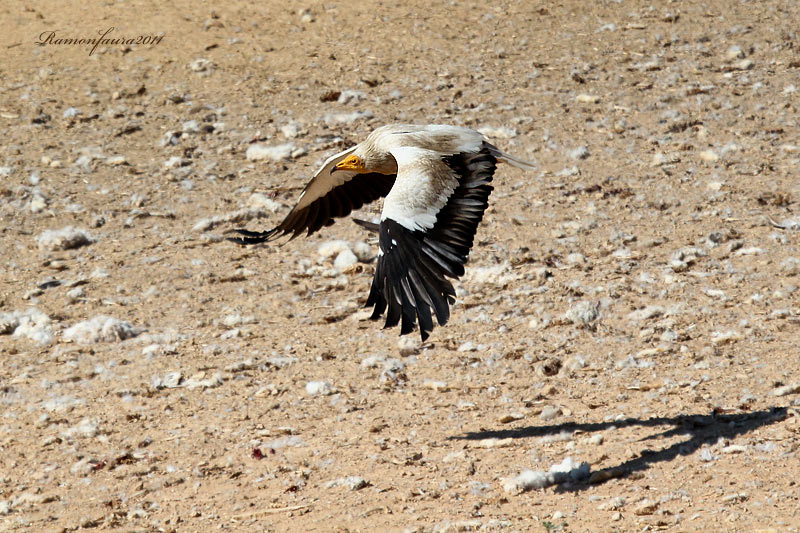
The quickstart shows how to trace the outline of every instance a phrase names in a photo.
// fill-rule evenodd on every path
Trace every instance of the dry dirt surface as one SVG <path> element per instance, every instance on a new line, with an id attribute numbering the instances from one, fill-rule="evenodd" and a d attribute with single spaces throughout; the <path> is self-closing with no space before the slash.
<path id="1" fill-rule="evenodd" d="M 799 20 L 795 0 L 483 2 L 229 2 L 214 8 L 187 1 L 6 2 L 0 3 L 0 228 L 0 531 L 682 531 L 800 531 L 800 217 Z M 231 228 L 265 229 L 280 221 L 322 160 L 392 122 L 457 124 L 480 129 L 502 149 L 537 163 L 532 173 L 502 165 L 450 319 L 424 343 L 371 321 L 363 308 L 374 268 L 376 240 L 349 219 L 284 245 L 237 246 L 222 237 Z M 107 30 L 126 43 L 68 44 L 64 39 L 93 38 Z M 376 217 L 380 202 L 359 214 Z"/>

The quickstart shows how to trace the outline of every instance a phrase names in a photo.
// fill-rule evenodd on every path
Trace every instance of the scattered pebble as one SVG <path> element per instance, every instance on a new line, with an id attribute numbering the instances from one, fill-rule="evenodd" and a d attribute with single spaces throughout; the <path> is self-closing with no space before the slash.
<path id="1" fill-rule="evenodd" d="M 14 311 L 10 313 L 0 313 L 0 335 L 11 334 L 15 337 L 20 338 L 26 338 L 41 345 L 46 345 L 51 343 L 54 337 L 52 329 L 52 322 L 49 316 L 38 309 L 31 307 L 22 312 L 18 311 Z"/>
<path id="2" fill-rule="evenodd" d="M 648 499 L 644 499 L 635 506 L 634 510 L 634 514 L 641 516 L 650 515 L 655 513 L 659 506 L 659 501 L 653 501 Z"/>
<path id="3" fill-rule="evenodd" d="M 425 380 L 424 385 L 425 387 L 433 390 L 439 392 L 444 392 L 448 390 L 448 386 L 446 382 L 442 381 L 432 380 Z"/>
<path id="4" fill-rule="evenodd" d="M 96 241 L 86 230 L 75 228 L 70 225 L 59 230 L 46 230 L 39 235 L 36 239 L 38 246 L 40 250 L 56 251 L 73 249 L 92 244 Z"/>
<path id="5" fill-rule="evenodd" d="M 352 250 L 360 262 L 369 262 L 374 258 L 374 254 L 373 249 L 370 245 L 362 241 L 358 241 L 353 244 Z"/>
<path id="6" fill-rule="evenodd" d="M 591 104 L 596 104 L 600 102 L 600 97 L 596 95 L 584 94 L 580 94 L 576 97 L 576 101 L 580 103 Z"/>
<path id="7" fill-rule="evenodd" d="M 126 157 L 122 155 L 113 156 L 109 157 L 105 160 L 105 163 L 110 166 L 119 166 L 128 164 Z"/>
<path id="8" fill-rule="evenodd" d="M 400 357 L 407 357 L 418 354 L 421 348 L 421 340 L 415 336 L 408 335 L 400 337 L 397 344 Z"/>
<path id="9" fill-rule="evenodd" d="M 639 322 L 662 316 L 665 312 L 665 309 L 661 306 L 655 305 L 651 305 L 632 312 L 627 315 L 628 320 L 634 322 Z"/>
<path id="10" fill-rule="evenodd" d="M 559 416 L 562 412 L 561 408 L 556 406 L 545 406 L 542 410 L 539 416 L 544 421 L 549 421 L 553 420 Z"/>
<path id="11" fill-rule="evenodd" d="M 188 68 L 193 71 L 202 73 L 205 72 L 209 72 L 217 66 L 213 62 L 207 59 L 203 58 L 199 58 L 194 60 L 188 64 Z"/>
<path id="12" fill-rule="evenodd" d="M 347 477 L 340 478 L 327 482 L 325 485 L 326 488 L 331 488 L 344 487 L 353 491 L 357 491 L 370 486 L 370 483 L 363 478 L 358 476 L 349 476 Z"/>
<path id="13" fill-rule="evenodd" d="M 303 131 L 301 126 L 299 122 L 293 121 L 281 127 L 281 133 L 288 139 L 293 139 L 299 137 Z"/>
<path id="14" fill-rule="evenodd" d="M 518 413 L 509 413 L 511 414 L 504 415 L 499 418 L 499 422 L 505 424 L 520 420 L 525 418 L 524 414 Z"/>
<path id="15" fill-rule="evenodd" d="M 370 111 L 354 111 L 350 113 L 329 113 L 322 117 L 322 121 L 327 123 L 333 126 L 340 125 L 352 124 L 358 121 L 369 119 L 375 115 Z"/>
<path id="16" fill-rule="evenodd" d="M 293 151 L 297 149 L 296 145 L 292 142 L 273 146 L 268 146 L 260 144 L 253 144 L 249 146 L 246 152 L 246 156 L 247 160 L 253 161 L 268 160 L 277 162 L 290 159 L 292 155 Z"/>
<path id="17" fill-rule="evenodd" d="M 574 324 L 581 326 L 589 325 L 597 319 L 599 315 L 599 305 L 597 302 L 589 301 L 579 301 L 570 307 L 565 314 L 565 319 Z"/>
<path id="18" fill-rule="evenodd" d="M 541 489 L 552 485 L 559 484 L 570 481 L 577 481 L 588 478 L 590 474 L 590 465 L 586 462 L 578 463 L 570 457 L 566 457 L 560 464 L 553 465 L 547 472 L 539 471 L 525 470 L 518 477 L 507 479 L 503 486 L 505 491 L 512 494 L 518 494 L 533 489 Z"/>
<path id="19" fill-rule="evenodd" d="M 185 387 L 190 390 L 198 389 L 206 389 L 215 388 L 221 386 L 223 383 L 222 372 L 217 371 L 209 377 L 205 377 L 205 373 L 201 372 L 189 378 L 184 384 Z"/>
<path id="20" fill-rule="evenodd" d="M 342 90 L 338 98 L 337 103 L 342 104 L 357 104 L 362 100 L 366 99 L 366 95 L 364 92 L 356 90 Z"/>
<path id="21" fill-rule="evenodd" d="M 698 155 L 703 161 L 711 163 L 716 163 L 719 159 L 719 155 L 712 150 L 705 150 L 698 153 Z"/>
<path id="22" fill-rule="evenodd" d="M 581 160 L 586 159 L 590 156 L 590 152 L 587 146 L 581 146 L 570 150 L 569 150 L 567 154 L 569 158 Z"/>
<path id="23" fill-rule="evenodd" d="M 141 333 L 143 329 L 135 327 L 130 323 L 104 315 L 98 315 L 89 320 L 78 323 L 65 330 L 63 334 L 64 339 L 81 344 L 91 344 L 101 342 L 113 342 L 120 341 L 134 337 Z"/>
<path id="24" fill-rule="evenodd" d="M 328 241 L 320 245 L 317 251 L 321 258 L 325 259 L 329 259 L 333 257 L 336 257 L 340 254 L 346 251 L 351 251 L 349 242 L 342 240 L 336 240 L 332 241 Z"/>
<path id="25" fill-rule="evenodd" d="M 744 58 L 745 54 L 743 50 L 739 45 L 733 45 L 728 48 L 725 55 L 727 60 L 732 61 Z"/>
<path id="26" fill-rule="evenodd" d="M 784 396 L 792 394 L 796 394 L 800 393 L 800 383 L 792 383 L 794 384 L 784 385 L 777 387 L 773 390 L 773 396 Z"/>
<path id="27" fill-rule="evenodd" d="M 718 345 L 722 345 L 731 343 L 739 341 L 745 338 L 738 331 L 732 330 L 728 330 L 726 331 L 716 331 L 712 332 L 711 336 L 711 340 L 713 344 Z"/>
<path id="28" fill-rule="evenodd" d="M 320 395 L 329 395 L 333 393 L 333 387 L 329 382 L 325 381 L 312 381 L 306 383 L 305 389 L 307 394 L 311 396 Z"/>
<path id="29" fill-rule="evenodd" d="M 347 268 L 357 263 L 358 259 L 354 253 L 348 248 L 339 253 L 334 261 L 334 266 L 337 270 L 342 271 Z"/>

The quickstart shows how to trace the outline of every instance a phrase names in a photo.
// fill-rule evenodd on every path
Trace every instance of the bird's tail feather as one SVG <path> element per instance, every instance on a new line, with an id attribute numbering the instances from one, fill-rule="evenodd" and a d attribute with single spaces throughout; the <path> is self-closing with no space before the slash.
<path id="1" fill-rule="evenodd" d="M 524 170 L 535 170 L 537 165 L 533 162 L 526 161 L 502 151 L 489 143 L 488 147 L 491 154 L 493 156 L 499 161 L 503 162 Z"/>
<path id="2" fill-rule="evenodd" d="M 368 231 L 377 233 L 381 230 L 379 224 L 360 219 L 353 218 L 352 220 L 358 225 L 368 230 Z"/>

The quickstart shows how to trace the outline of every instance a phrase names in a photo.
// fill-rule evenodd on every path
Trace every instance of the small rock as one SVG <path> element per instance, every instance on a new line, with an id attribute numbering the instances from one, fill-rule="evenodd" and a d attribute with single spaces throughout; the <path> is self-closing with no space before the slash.
<path id="1" fill-rule="evenodd" d="M 363 478 L 358 476 L 348 476 L 327 482 L 324 487 L 329 488 L 344 487 L 353 491 L 357 491 L 370 486 L 371 484 Z"/>
<path id="2" fill-rule="evenodd" d="M 716 345 L 722 345 L 731 343 L 739 341 L 744 338 L 739 332 L 732 330 L 726 331 L 716 331 L 712 332 L 711 338 L 711 342 Z"/>
<path id="3" fill-rule="evenodd" d="M 794 383 L 794 384 L 779 386 L 773 390 L 773 396 L 783 396 L 800 393 L 800 383 Z"/>
<path id="4" fill-rule="evenodd" d="M 442 381 L 432 380 L 425 380 L 424 385 L 425 387 L 433 390 L 439 392 L 444 392 L 448 390 L 448 386 L 446 382 Z"/>
<path id="5" fill-rule="evenodd" d="M 355 90 L 342 90 L 338 98 L 337 103 L 342 104 L 346 104 L 350 103 L 355 104 L 366 98 L 366 94 L 364 92 Z"/>
<path id="6" fill-rule="evenodd" d="M 89 344 L 101 342 L 110 342 L 121 341 L 138 335 L 144 330 L 135 327 L 129 323 L 104 315 L 98 315 L 89 320 L 77 323 L 64 331 L 63 335 L 64 339 L 82 344 Z"/>
<path id="7" fill-rule="evenodd" d="M 658 508 L 660 502 L 654 501 L 647 499 L 643 499 L 634 509 L 634 513 L 639 516 L 650 515 L 654 513 Z"/>
<path id="8" fill-rule="evenodd" d="M 731 45 L 728 49 L 725 55 L 728 61 L 732 61 L 744 58 L 745 54 L 741 47 L 737 45 Z"/>
<path id="9" fill-rule="evenodd" d="M 358 259 L 354 253 L 348 248 L 340 252 L 337 256 L 334 262 L 334 266 L 337 270 L 341 271 L 357 263 Z"/>
<path id="10" fill-rule="evenodd" d="M 190 378 L 185 383 L 184 385 L 188 390 L 216 388 L 224 383 L 221 372 L 217 371 L 208 378 L 204 378 L 205 373 L 201 372 Z"/>
<path id="11" fill-rule="evenodd" d="M 295 143 L 286 143 L 273 146 L 268 146 L 260 144 L 253 144 L 249 146 L 246 152 L 246 158 L 251 161 L 268 160 L 274 161 L 276 162 L 289 159 L 296 148 Z"/>
<path id="12" fill-rule="evenodd" d="M 653 318 L 661 317 L 664 314 L 665 310 L 662 306 L 655 305 L 651 305 L 632 312 L 627 315 L 628 320 L 634 322 L 639 322 Z"/>
<path id="13" fill-rule="evenodd" d="M 348 242 L 343 240 L 335 240 L 333 241 L 328 241 L 322 244 L 318 248 L 318 254 L 324 259 L 329 259 L 338 255 L 346 250 L 350 252 L 350 247 Z"/>
<path id="14" fill-rule="evenodd" d="M 597 319 L 599 315 L 599 306 L 597 302 L 587 301 L 580 301 L 569 308 L 565 314 L 565 319 L 572 323 L 580 326 L 584 326 L 589 324 Z"/>
<path id="15" fill-rule="evenodd" d="M 273 200 L 263 193 L 253 193 L 248 199 L 246 204 L 249 209 L 261 209 L 275 213 L 282 208 L 281 204 Z"/>
<path id="16" fill-rule="evenodd" d="M 518 494 L 536 488 L 544 488 L 551 485 L 563 483 L 567 481 L 577 481 L 583 479 L 588 478 L 590 474 L 590 467 L 588 463 L 584 462 L 579 464 L 570 457 L 566 457 L 560 464 L 553 465 L 547 472 L 526 470 L 522 472 L 519 476 L 506 480 L 504 484 L 504 490 L 509 493 Z"/>
<path id="17" fill-rule="evenodd" d="M 373 113 L 369 111 L 355 111 L 351 113 L 330 113 L 325 115 L 322 120 L 328 124 L 333 125 L 351 124 L 360 120 L 364 120 L 374 117 Z"/>
<path id="18" fill-rule="evenodd" d="M 296 138 L 301 135 L 302 131 L 300 123 L 295 121 L 293 121 L 281 127 L 281 132 L 286 138 L 291 139 Z"/>
<path id="19" fill-rule="evenodd" d="M 306 383 L 305 389 L 307 394 L 312 396 L 319 395 L 329 395 L 333 393 L 333 389 L 330 383 L 326 381 L 312 381 Z"/>
<path id="20" fill-rule="evenodd" d="M 405 357 L 411 356 L 419 353 L 421 346 L 421 340 L 415 336 L 408 335 L 400 337 L 397 344 L 400 356 Z"/>
<path id="21" fill-rule="evenodd" d="M 549 421 L 554 419 L 561 414 L 561 408 L 554 406 L 545 406 L 542 410 L 539 416 L 544 421 Z"/>
<path id="22" fill-rule="evenodd" d="M 524 414 L 518 413 L 510 413 L 512 414 L 507 414 L 499 418 L 499 422 L 504 424 L 509 423 L 520 420 L 525 418 Z"/>
<path id="23" fill-rule="evenodd" d="M 73 303 L 79 301 L 85 297 L 85 290 L 81 287 L 75 287 L 66 292 L 66 294 L 69 301 Z"/>
<path id="24" fill-rule="evenodd" d="M 166 374 L 159 384 L 162 385 L 156 388 L 175 388 L 180 387 L 184 380 L 182 373 L 179 371 L 174 371 Z"/>
<path id="25" fill-rule="evenodd" d="M 36 239 L 39 249 L 53 251 L 74 249 L 82 246 L 89 245 L 95 242 L 88 232 L 84 230 L 75 228 L 70 225 L 59 230 L 46 230 L 39 235 Z"/>
<path id="26" fill-rule="evenodd" d="M 216 65 L 211 61 L 207 59 L 203 58 L 198 58 L 188 64 L 189 69 L 195 72 L 209 72 L 214 69 Z"/>
<path id="27" fill-rule="evenodd" d="M 590 156 L 590 152 L 587 146 L 581 146 L 571 150 L 566 154 L 573 159 L 577 159 L 581 160 L 586 159 Z"/>
<path id="28" fill-rule="evenodd" d="M 600 97 L 596 95 L 585 94 L 581 94 L 576 97 L 576 101 L 580 103 L 593 104 L 599 103 Z"/>
<path id="29" fill-rule="evenodd" d="M 557 375 L 561 369 L 562 365 L 562 361 L 559 358 L 551 357 L 542 361 L 538 361 L 535 365 L 535 371 L 538 375 L 548 377 Z"/>
<path id="30" fill-rule="evenodd" d="M 182 132 L 189 134 L 195 134 L 200 133 L 201 129 L 197 120 L 190 120 L 182 123 Z"/>
<path id="31" fill-rule="evenodd" d="M 719 159 L 719 155 L 712 150 L 705 150 L 698 153 L 699 157 L 704 161 L 711 163 L 717 162 Z"/>
<path id="32" fill-rule="evenodd" d="M 604 435 L 602 434 L 596 434 L 591 437 L 588 440 L 589 443 L 595 445 L 601 445 L 604 441 Z"/>
<path id="33" fill-rule="evenodd" d="M 742 445 L 730 445 L 721 449 L 721 453 L 730 454 L 743 453 L 747 451 L 747 447 Z"/>
<path id="34" fill-rule="evenodd" d="M 373 259 L 374 255 L 373 251 L 371 246 L 365 242 L 362 241 L 358 241 L 353 244 L 352 250 L 360 262 L 368 262 Z"/>

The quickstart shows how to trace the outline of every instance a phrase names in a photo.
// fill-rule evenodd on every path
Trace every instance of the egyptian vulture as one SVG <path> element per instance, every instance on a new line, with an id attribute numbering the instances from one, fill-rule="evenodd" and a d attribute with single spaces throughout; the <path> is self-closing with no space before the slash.
<path id="1" fill-rule="evenodd" d="M 386 312 L 385 328 L 401 324 L 401 335 L 411 332 L 418 320 L 422 341 L 426 340 L 434 327 L 433 316 L 442 327 L 450 317 L 449 305 L 455 302 L 455 291 L 449 279 L 461 278 L 478 225 L 481 221 L 492 189 L 491 183 L 497 162 L 504 162 L 529 171 L 533 165 L 503 152 L 488 142 L 481 133 L 467 128 L 444 125 L 387 125 L 374 130 L 365 141 L 326 160 L 306 186 L 294 207 L 280 224 L 268 231 L 256 232 L 243 229 L 232 230 L 242 236 L 230 240 L 242 245 L 260 243 L 288 236 L 293 239 L 303 233 L 309 235 L 370 202 L 385 196 L 379 225 L 358 221 L 362 225 L 379 233 L 379 249 L 376 268 L 366 306 L 375 308 L 371 319 L 378 319 Z"/>

